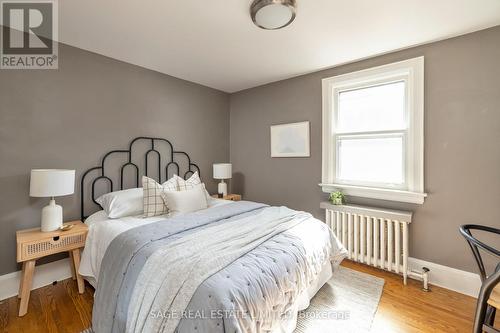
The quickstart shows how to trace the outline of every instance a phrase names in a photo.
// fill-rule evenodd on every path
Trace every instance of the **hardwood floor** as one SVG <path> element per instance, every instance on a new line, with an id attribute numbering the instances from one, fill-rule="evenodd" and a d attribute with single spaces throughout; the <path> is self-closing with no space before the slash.
<path id="1" fill-rule="evenodd" d="M 19 303 L 18 297 L 13 297 L 0 302 L 0 331 L 12 333 L 54 333 L 58 332 L 73 333 L 78 333 L 91 326 L 91 314 L 93 302 L 93 289 L 86 284 L 85 294 L 79 295 L 76 280 L 69 279 L 59 282 L 55 285 L 48 286 L 31 291 L 27 315 L 20 317 L 17 316 Z"/>
<path id="2" fill-rule="evenodd" d="M 343 266 L 380 277 L 385 279 L 384 291 L 381 300 L 373 325 L 372 332 L 378 333 L 401 332 L 471 332 L 473 318 L 476 299 L 438 287 L 432 286 L 432 291 L 427 293 L 421 290 L 420 282 L 409 280 L 408 286 L 403 286 L 399 276 L 366 266 L 347 261 L 343 261 Z M 76 281 L 69 279 L 60 282 L 55 285 L 45 287 L 32 291 L 27 314 L 21 318 L 17 316 L 19 299 L 15 297 L 0 302 L 0 331 L 5 332 L 18 332 L 34 333 L 41 332 L 54 333 L 58 332 L 77 333 L 90 326 L 93 300 L 93 289 L 87 285 L 84 295 L 78 294 Z"/>
<path id="3" fill-rule="evenodd" d="M 384 291 L 372 327 L 372 332 L 380 333 L 399 332 L 471 332 L 473 323 L 476 299 L 468 296 L 435 286 L 431 286 L 431 292 L 421 291 L 421 283 L 408 278 L 408 286 L 403 286 L 400 276 L 364 265 L 344 260 L 343 266 L 380 277 L 385 279 Z"/>

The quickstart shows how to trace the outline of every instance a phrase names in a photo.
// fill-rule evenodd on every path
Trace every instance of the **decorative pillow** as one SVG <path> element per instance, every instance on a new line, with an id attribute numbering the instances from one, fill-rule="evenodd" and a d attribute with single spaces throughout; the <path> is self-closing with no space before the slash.
<path id="1" fill-rule="evenodd" d="M 179 190 L 180 191 L 188 190 L 200 185 L 202 182 L 197 171 L 192 174 L 192 176 L 188 179 L 186 180 L 176 175 L 173 176 L 176 178 L 178 184 Z"/>
<path id="2" fill-rule="evenodd" d="M 162 184 L 157 183 L 155 180 L 145 176 L 142 177 L 143 191 L 143 205 L 144 217 L 149 217 L 166 214 L 169 212 L 168 208 L 165 204 L 162 198 L 161 193 L 165 191 L 178 191 L 178 185 L 175 176 L 174 176 L 164 183 Z"/>
<path id="3" fill-rule="evenodd" d="M 205 188 L 203 184 L 199 184 L 199 185 L 190 189 L 182 191 L 164 191 L 160 194 L 168 207 L 171 213 L 186 213 L 208 208 L 208 203 L 207 198 L 205 194 Z"/>
<path id="4" fill-rule="evenodd" d="M 104 210 L 109 218 L 119 218 L 127 216 L 138 215 L 143 213 L 143 188 L 132 188 L 124 190 L 111 192 L 99 197 L 96 201 Z"/>
<path id="5" fill-rule="evenodd" d="M 182 178 L 176 175 L 175 176 L 179 187 L 179 191 L 183 191 L 185 190 L 192 189 L 202 184 L 205 186 L 202 182 L 197 171 L 192 174 L 192 175 L 189 179 L 185 180 Z M 206 190 L 205 188 L 205 193 L 207 197 L 207 200 L 210 200 L 210 194 Z"/>

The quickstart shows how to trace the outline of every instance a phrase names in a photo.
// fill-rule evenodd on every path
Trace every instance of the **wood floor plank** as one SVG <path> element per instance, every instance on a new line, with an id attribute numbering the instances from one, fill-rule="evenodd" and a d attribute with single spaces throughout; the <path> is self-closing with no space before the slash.
<path id="1" fill-rule="evenodd" d="M 67 293 L 71 298 L 75 308 L 75 311 L 82 325 L 82 329 L 84 329 L 91 326 L 91 322 L 92 316 L 91 317 L 93 302 L 93 294 L 89 291 L 81 295 L 75 287 L 75 280 L 66 280 L 64 286 Z M 91 287 L 87 286 L 85 290 L 90 290 Z"/>
<path id="2" fill-rule="evenodd" d="M 404 286 L 400 276 L 367 266 L 346 260 L 341 264 L 349 268 L 377 276 L 385 279 L 384 291 L 373 323 L 372 332 L 379 333 L 406 332 L 410 333 L 445 332 L 471 332 L 476 299 L 443 288 L 432 286 L 432 292 L 422 292 L 420 282 L 409 279 L 408 285 Z M 32 291 L 27 314 L 23 317 L 17 317 L 19 302 L 16 296 L 0 302 L 0 332 L 13 333 L 46 333 L 78 333 L 91 326 L 91 317 L 93 302 L 93 289 L 87 283 L 84 294 L 79 294 L 76 280 L 68 279 L 54 285 L 45 287 Z"/>
<path id="3" fill-rule="evenodd" d="M 8 326 L 9 319 L 8 304 L 8 300 L 2 300 L 4 301 L 0 301 L 0 328 L 3 328 Z"/>

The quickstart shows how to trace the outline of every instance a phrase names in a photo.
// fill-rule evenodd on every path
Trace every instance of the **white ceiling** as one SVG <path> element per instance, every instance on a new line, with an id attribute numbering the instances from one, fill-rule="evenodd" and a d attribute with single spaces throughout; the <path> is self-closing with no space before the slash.
<path id="1" fill-rule="evenodd" d="M 250 0 L 60 0 L 59 5 L 59 40 L 67 44 L 228 92 L 233 92 L 394 50 L 479 30 L 500 24 L 500 0 L 298 0 L 297 19 L 289 26 L 279 31 L 265 31 L 254 26 L 249 15 Z"/>

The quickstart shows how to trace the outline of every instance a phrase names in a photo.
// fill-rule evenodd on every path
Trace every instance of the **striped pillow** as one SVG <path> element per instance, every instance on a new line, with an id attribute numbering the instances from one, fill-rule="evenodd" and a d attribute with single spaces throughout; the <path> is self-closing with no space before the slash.
<path id="1" fill-rule="evenodd" d="M 169 212 L 168 208 L 165 204 L 162 198 L 161 193 L 164 191 L 178 191 L 178 186 L 176 178 L 174 176 L 167 181 L 162 184 L 157 183 L 154 179 L 144 176 L 142 177 L 143 193 L 143 203 L 144 213 L 143 217 L 149 217 L 166 214 Z"/>

